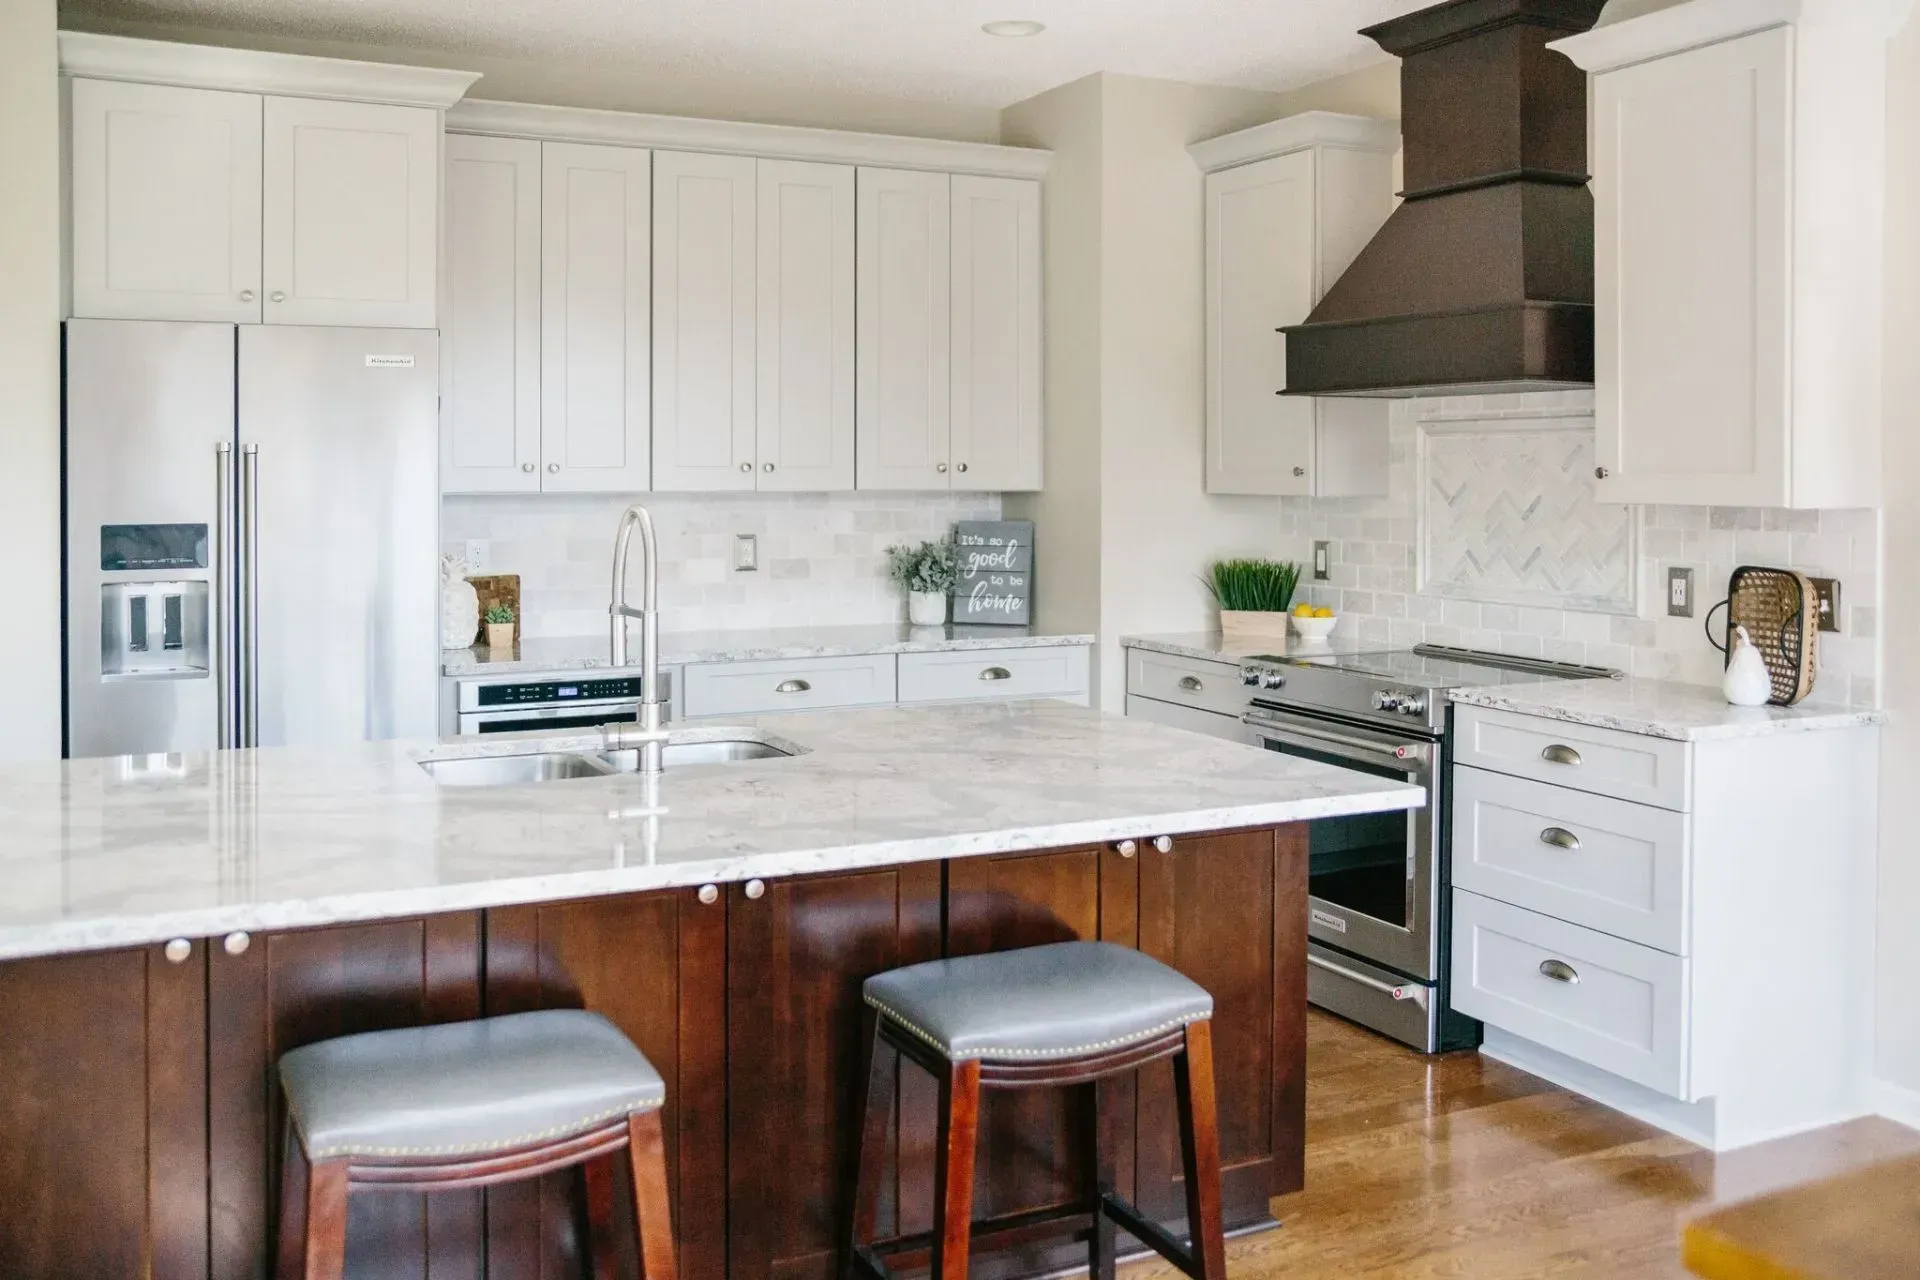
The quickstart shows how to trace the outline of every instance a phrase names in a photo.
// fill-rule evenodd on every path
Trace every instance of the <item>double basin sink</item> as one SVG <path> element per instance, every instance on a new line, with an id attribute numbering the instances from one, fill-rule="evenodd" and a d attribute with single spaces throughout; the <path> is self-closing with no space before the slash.
<path id="1" fill-rule="evenodd" d="M 639 769 L 639 751 L 631 749 L 605 752 L 573 751 L 539 751 L 517 754 L 459 757 L 422 760 L 419 765 L 441 785 L 468 787 L 506 786 L 634 773 Z M 663 746 L 663 767 L 669 768 L 788 757 L 796 752 L 754 736 L 718 737 L 707 733 L 671 738 Z"/>

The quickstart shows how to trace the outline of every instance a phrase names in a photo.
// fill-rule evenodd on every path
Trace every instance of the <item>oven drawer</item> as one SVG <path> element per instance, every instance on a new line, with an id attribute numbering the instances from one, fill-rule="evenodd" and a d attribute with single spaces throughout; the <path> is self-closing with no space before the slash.
<path id="1" fill-rule="evenodd" d="M 1690 757 L 1687 743 L 1465 705 L 1455 707 L 1455 759 L 1457 763 L 1682 812 L 1690 807 Z"/>
<path id="2" fill-rule="evenodd" d="M 1039 698 L 1062 698 L 1085 704 L 1088 698 L 1088 647 L 1078 645 L 966 650 L 901 654 L 898 658 L 898 696 L 901 703 Z"/>
<path id="3" fill-rule="evenodd" d="M 1127 690 L 1129 694 L 1238 717 L 1246 711 L 1250 692 L 1241 683 L 1240 668 L 1235 664 L 1171 655 L 1152 650 L 1128 649 L 1127 654 Z"/>
<path id="4" fill-rule="evenodd" d="M 683 714 L 689 718 L 893 704 L 896 699 L 896 661 L 892 653 L 790 660 L 688 664 L 683 673 Z"/>
<path id="5" fill-rule="evenodd" d="M 1673 1097 L 1688 1098 L 1689 1002 L 1690 961 L 1455 888 L 1454 903 L 1451 1004 L 1457 1011 Z"/>
<path id="6" fill-rule="evenodd" d="M 1453 883 L 1461 888 L 1667 952 L 1688 955 L 1688 815 L 1469 767 L 1455 766 L 1452 811 Z"/>

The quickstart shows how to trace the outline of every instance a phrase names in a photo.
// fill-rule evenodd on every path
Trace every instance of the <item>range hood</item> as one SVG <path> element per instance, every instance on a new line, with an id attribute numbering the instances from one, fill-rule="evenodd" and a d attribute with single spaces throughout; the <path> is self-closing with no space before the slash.
<path id="1" fill-rule="evenodd" d="M 1451 0 L 1361 31 L 1402 61 L 1403 202 L 1303 323 L 1286 327 L 1287 395 L 1395 396 L 1563 389 L 1593 384 L 1593 203 L 1586 185 L 1586 75 L 1546 42 L 1593 27 L 1605 0 Z"/>

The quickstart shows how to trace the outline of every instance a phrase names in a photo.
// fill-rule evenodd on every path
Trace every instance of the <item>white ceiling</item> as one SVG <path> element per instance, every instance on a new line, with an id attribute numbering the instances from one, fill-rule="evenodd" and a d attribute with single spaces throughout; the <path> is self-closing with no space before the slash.
<path id="1" fill-rule="evenodd" d="M 996 109 L 1097 70 L 1261 89 L 1285 89 L 1382 59 L 1378 47 L 1354 34 L 1360 26 L 1422 7 L 1432 0 L 66 0 L 62 12 L 137 23 L 163 23 L 301 38 L 426 47 L 500 57 L 616 63 L 635 72 L 753 76 L 893 97 Z M 1037 19 L 1049 25 L 1046 33 L 1025 39 L 991 38 L 979 26 L 995 19 Z"/>

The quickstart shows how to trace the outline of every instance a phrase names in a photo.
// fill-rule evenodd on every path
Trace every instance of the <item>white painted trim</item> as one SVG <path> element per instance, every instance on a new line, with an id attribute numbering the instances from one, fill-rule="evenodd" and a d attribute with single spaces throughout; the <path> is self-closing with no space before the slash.
<path id="1" fill-rule="evenodd" d="M 1800 15 L 1803 0 L 1692 0 L 1688 2 L 1551 42 L 1546 47 L 1559 51 L 1590 73 L 1600 73 L 1690 49 L 1716 43 L 1796 21 Z"/>
<path id="2" fill-rule="evenodd" d="M 811 128 L 469 99 L 449 109 L 446 124 L 450 132 L 576 143 L 625 146 L 1034 179 L 1045 177 L 1053 155 L 1048 150 Z"/>
<path id="3" fill-rule="evenodd" d="M 1488 1026 L 1479 1052 L 1486 1057 L 1530 1074 L 1709 1149 L 1714 1149 L 1714 1103 L 1710 1100 L 1687 1104 L 1495 1027 Z"/>
<path id="4" fill-rule="evenodd" d="M 59 71 L 67 76 L 301 97 L 331 99 L 443 109 L 458 101 L 481 73 L 347 60 L 69 31 L 58 32 Z"/>
<path id="5" fill-rule="evenodd" d="M 1188 145 L 1189 152 L 1203 172 L 1211 172 L 1315 146 L 1328 146 L 1390 154 L 1401 146 L 1400 121 L 1322 111 L 1309 111 Z"/>
<path id="6" fill-rule="evenodd" d="M 1882 1079 L 1876 1079 L 1870 1082 L 1870 1096 L 1875 1113 L 1911 1128 L 1920 1129 L 1920 1091 L 1911 1090 Z"/>

